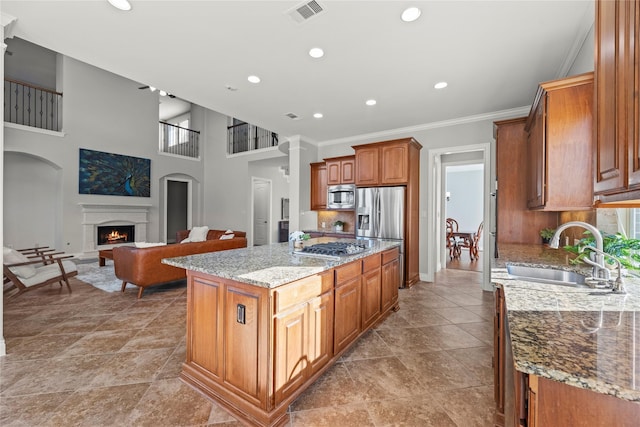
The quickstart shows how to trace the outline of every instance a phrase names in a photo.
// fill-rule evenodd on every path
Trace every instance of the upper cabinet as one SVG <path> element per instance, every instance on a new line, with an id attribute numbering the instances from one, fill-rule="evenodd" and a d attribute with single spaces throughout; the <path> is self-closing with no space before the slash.
<path id="1" fill-rule="evenodd" d="M 553 211 L 584 210 L 592 208 L 592 140 L 593 72 L 540 84 L 525 129 L 528 133 L 527 144 L 529 168 L 528 205 L 529 209 L 539 209 Z"/>
<path id="2" fill-rule="evenodd" d="M 327 175 L 327 185 L 354 184 L 355 182 L 355 156 L 342 156 L 344 157 L 328 158 L 324 159 L 326 163 Z"/>
<path id="3" fill-rule="evenodd" d="M 594 164 L 594 188 L 596 207 L 599 203 L 616 202 L 640 199 L 640 71 L 640 0 L 600 0 L 596 2 L 595 43 L 595 88 L 594 123 L 595 155 Z"/>
<path id="4" fill-rule="evenodd" d="M 410 182 L 411 178 L 410 173 L 410 160 L 414 155 L 419 157 L 420 144 L 412 138 L 408 138 L 371 144 L 367 144 L 353 147 L 355 151 L 355 167 L 356 171 L 355 182 L 357 186 L 406 185 Z"/>
<path id="5" fill-rule="evenodd" d="M 323 210 L 327 208 L 327 167 L 325 162 L 310 163 L 311 174 L 310 191 L 310 210 Z"/>

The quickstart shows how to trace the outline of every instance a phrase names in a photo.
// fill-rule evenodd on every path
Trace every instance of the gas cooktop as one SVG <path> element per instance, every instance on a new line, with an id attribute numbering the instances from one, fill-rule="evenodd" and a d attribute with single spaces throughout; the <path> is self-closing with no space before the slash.
<path id="1" fill-rule="evenodd" d="M 299 255 L 314 256 L 323 257 L 338 258 L 363 252 L 368 249 L 366 243 L 352 242 L 329 242 L 327 243 L 320 243 L 305 247 L 301 251 L 295 252 Z"/>

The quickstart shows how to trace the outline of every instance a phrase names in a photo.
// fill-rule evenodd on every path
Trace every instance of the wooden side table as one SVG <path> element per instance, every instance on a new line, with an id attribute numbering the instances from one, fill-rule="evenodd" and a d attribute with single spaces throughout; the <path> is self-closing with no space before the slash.
<path id="1" fill-rule="evenodd" d="M 104 250 L 100 250 L 99 253 L 99 266 L 105 266 L 106 262 L 106 259 L 110 259 L 113 260 L 113 250 L 111 249 L 106 249 Z"/>

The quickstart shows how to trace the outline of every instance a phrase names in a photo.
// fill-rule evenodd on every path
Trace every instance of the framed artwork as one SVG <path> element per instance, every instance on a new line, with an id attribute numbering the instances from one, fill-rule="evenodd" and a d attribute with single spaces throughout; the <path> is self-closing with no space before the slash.
<path id="1" fill-rule="evenodd" d="M 91 150 L 81 148 L 79 158 L 79 194 L 109 195 L 143 197 L 150 197 L 150 159 L 141 158 Z"/>

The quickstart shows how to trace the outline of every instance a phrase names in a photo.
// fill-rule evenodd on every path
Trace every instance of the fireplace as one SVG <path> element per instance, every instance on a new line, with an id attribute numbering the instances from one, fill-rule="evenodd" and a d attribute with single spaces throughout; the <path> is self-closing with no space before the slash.
<path id="1" fill-rule="evenodd" d="M 120 229 L 121 226 L 133 227 L 133 232 L 127 232 L 127 237 L 129 242 L 141 241 L 146 241 L 147 235 L 148 213 L 151 205 L 125 205 L 109 204 L 79 203 L 82 208 L 83 246 L 83 253 L 80 257 L 96 257 L 98 250 L 109 249 L 124 243 L 120 241 L 114 244 L 107 243 L 103 244 L 99 243 L 100 236 L 97 230 L 100 227 L 105 227 L 110 233 L 114 228 L 121 233 L 126 232 Z"/>
<path id="2" fill-rule="evenodd" d="M 135 225 L 109 225 L 107 226 L 97 226 L 97 245 L 111 245 L 118 244 L 135 242 Z"/>

